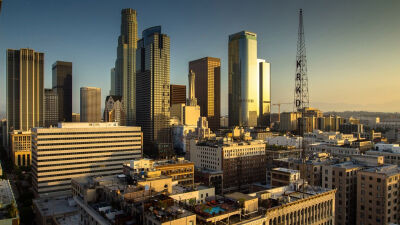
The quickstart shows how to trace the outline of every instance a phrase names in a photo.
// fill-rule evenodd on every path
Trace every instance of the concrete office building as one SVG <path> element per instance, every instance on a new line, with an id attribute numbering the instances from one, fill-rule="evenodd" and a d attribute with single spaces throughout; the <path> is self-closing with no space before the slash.
<path id="1" fill-rule="evenodd" d="M 195 76 L 195 96 L 197 99 L 197 103 L 200 107 L 200 113 L 202 117 L 207 117 L 207 121 L 209 122 L 209 127 L 214 131 L 220 128 L 220 122 L 221 88 L 221 63 L 219 58 L 209 57 L 206 57 L 189 62 L 189 72 L 193 72 Z"/>
<path id="2" fill-rule="evenodd" d="M 72 120 L 72 66 L 72 62 L 56 61 L 52 66 L 52 84 L 53 90 L 57 93 L 58 99 L 58 112 L 59 116 L 58 121 L 71 122 Z"/>
<path id="3" fill-rule="evenodd" d="M 186 104 L 186 86 L 184 85 L 177 85 L 171 84 L 170 87 L 170 104 L 171 106 L 174 104 Z"/>
<path id="4" fill-rule="evenodd" d="M 372 168 L 360 171 L 357 174 L 357 206 L 356 223 L 357 225 L 370 224 L 383 224 L 387 225 L 400 223 L 400 220 L 398 212 L 400 206 L 399 197 L 400 168 L 396 165 L 387 165 L 380 167 Z"/>
<path id="5" fill-rule="evenodd" d="M 32 157 L 31 150 L 32 147 L 31 142 L 31 131 L 18 131 L 14 130 L 11 134 L 11 157 L 10 157 L 12 160 L 14 165 L 18 167 L 23 166 L 30 166 L 32 161 Z"/>
<path id="6" fill-rule="evenodd" d="M 118 122 L 119 125 L 122 126 L 126 125 L 126 115 L 124 110 L 123 107 L 122 97 L 120 96 L 107 96 L 106 98 L 103 119 L 104 122 Z"/>
<path id="7" fill-rule="evenodd" d="M 135 10 L 129 8 L 121 10 L 121 26 L 120 35 L 118 39 L 117 56 L 115 64 L 114 87 L 110 89 L 114 91 L 113 95 L 122 96 L 127 117 L 127 125 L 135 125 L 136 121 L 136 53 L 138 37 L 137 30 L 137 14 Z"/>
<path id="8" fill-rule="evenodd" d="M 270 67 L 270 63 L 269 63 L 262 59 L 258 59 L 257 61 L 258 65 L 257 70 L 258 68 L 259 80 L 259 120 L 258 124 L 259 126 L 266 127 L 270 126 L 271 120 L 270 122 L 271 104 L 271 80 Z"/>
<path id="9" fill-rule="evenodd" d="M 280 121 L 279 130 L 287 132 L 288 131 L 293 131 L 297 130 L 298 126 L 298 120 L 301 116 L 301 113 L 297 112 L 284 112 L 280 114 Z"/>
<path id="10" fill-rule="evenodd" d="M 100 88 L 92 87 L 81 87 L 80 92 L 80 118 L 81 122 L 100 122 L 101 120 L 101 90 Z"/>
<path id="11" fill-rule="evenodd" d="M 44 97 L 44 101 L 45 107 L 44 105 L 45 119 L 45 127 L 54 126 L 59 122 L 59 115 L 58 111 L 59 107 L 58 102 L 58 96 L 56 92 L 52 89 L 45 89 Z"/>
<path id="12" fill-rule="evenodd" d="M 257 34 L 246 31 L 242 31 L 240 32 L 229 36 L 228 70 L 229 88 L 228 95 L 229 93 L 229 126 L 241 126 L 252 127 L 257 125 L 259 114 L 259 79 L 257 59 Z"/>
<path id="13" fill-rule="evenodd" d="M 165 157 L 172 154 L 172 147 L 169 120 L 170 122 L 170 38 L 166 34 L 162 34 L 160 25 L 143 30 L 142 39 L 138 40 L 136 81 L 137 86 L 136 91 L 137 103 L 136 101 L 137 125 L 142 128 L 144 140 L 144 152 L 149 155 L 160 157 Z"/>
<path id="14" fill-rule="evenodd" d="M 32 128 L 32 160 L 33 188 L 36 195 L 40 196 L 55 195 L 70 192 L 71 178 L 82 176 L 93 176 L 121 174 L 124 162 L 142 157 L 142 137 L 140 127 L 132 127 L 118 126 L 118 123 L 60 123 L 58 128 Z"/>
<path id="15" fill-rule="evenodd" d="M 44 53 L 35 52 L 33 49 L 24 49 L 16 50 L 8 49 L 7 52 L 7 123 L 8 131 L 17 130 L 27 131 L 33 127 L 44 126 L 44 95 L 44 88 L 43 84 L 44 74 Z"/>

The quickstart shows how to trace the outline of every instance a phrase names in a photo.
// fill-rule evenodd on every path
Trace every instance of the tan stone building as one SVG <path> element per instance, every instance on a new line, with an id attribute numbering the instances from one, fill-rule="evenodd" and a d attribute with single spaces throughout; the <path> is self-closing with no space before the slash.
<path id="1" fill-rule="evenodd" d="M 398 211 L 400 206 L 399 197 L 400 173 L 400 168 L 396 165 L 387 165 L 379 167 L 372 168 L 358 172 L 357 175 L 357 207 L 356 224 L 359 225 L 396 224 L 400 223 L 400 219 Z"/>
<path id="2" fill-rule="evenodd" d="M 271 173 L 270 178 L 271 176 L 271 181 L 270 183 L 272 187 L 286 186 L 289 185 L 294 182 L 299 180 L 300 178 L 300 171 L 296 170 L 289 169 L 285 168 L 273 168 L 270 173 Z"/>
<path id="3" fill-rule="evenodd" d="M 15 166 L 30 166 L 32 162 L 32 153 L 31 148 L 32 150 L 31 141 L 31 131 L 13 131 L 10 136 L 11 140 L 11 158 Z"/>

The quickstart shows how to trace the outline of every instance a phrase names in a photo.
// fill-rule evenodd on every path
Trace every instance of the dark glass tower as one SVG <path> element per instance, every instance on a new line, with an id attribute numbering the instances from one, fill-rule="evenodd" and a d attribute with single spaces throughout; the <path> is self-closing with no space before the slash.
<path id="1" fill-rule="evenodd" d="M 53 90 L 57 93 L 58 99 L 58 107 L 59 121 L 72 122 L 72 62 L 56 61 L 52 66 L 52 82 Z"/>
<path id="2" fill-rule="evenodd" d="M 144 154 L 160 158 L 164 158 L 171 155 L 172 151 L 169 122 L 170 116 L 170 38 L 166 35 L 161 33 L 161 26 L 157 26 L 143 30 L 142 39 L 138 41 L 137 58 L 137 83 L 136 94 L 137 100 L 136 104 L 137 120 L 137 125 L 142 127 L 144 142 Z"/>

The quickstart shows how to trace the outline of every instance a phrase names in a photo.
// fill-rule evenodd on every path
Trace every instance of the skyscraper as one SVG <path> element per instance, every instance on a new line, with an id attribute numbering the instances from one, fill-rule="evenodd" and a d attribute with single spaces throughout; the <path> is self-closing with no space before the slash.
<path id="1" fill-rule="evenodd" d="M 206 57 L 189 62 L 189 71 L 193 71 L 195 75 L 195 95 L 197 99 L 197 104 L 200 106 L 201 116 L 206 117 L 209 123 L 209 127 L 213 130 L 219 129 L 220 125 L 220 71 L 221 67 L 220 58 Z"/>
<path id="2" fill-rule="evenodd" d="M 58 103 L 58 96 L 56 92 L 52 89 L 45 89 L 44 96 L 44 107 L 45 119 L 44 117 L 46 127 L 55 126 L 59 122 Z"/>
<path id="3" fill-rule="evenodd" d="M 110 95 L 115 95 L 115 68 L 112 68 L 110 72 L 111 78 L 111 84 L 110 91 Z"/>
<path id="4" fill-rule="evenodd" d="M 195 77 L 196 77 L 195 73 L 191 70 L 190 70 L 188 75 L 189 87 L 189 95 L 187 105 L 192 106 L 196 106 L 197 104 L 197 99 L 195 93 Z"/>
<path id="5" fill-rule="evenodd" d="M 186 86 L 184 85 L 177 85 L 171 84 L 170 87 L 170 104 L 171 106 L 174 104 L 186 104 Z"/>
<path id="6" fill-rule="evenodd" d="M 119 126 L 124 126 L 126 123 L 126 116 L 124 111 L 123 110 L 123 106 L 122 97 L 120 96 L 113 96 L 111 95 L 106 97 L 104 112 L 103 119 L 104 122 L 118 122 Z"/>
<path id="7" fill-rule="evenodd" d="M 138 41 L 137 58 L 137 87 L 136 91 L 137 103 L 137 125 L 142 127 L 144 142 L 144 150 L 145 154 L 152 155 L 159 157 L 165 157 L 173 153 L 171 143 L 169 122 L 170 116 L 170 86 L 170 39 L 166 34 L 162 34 L 160 25 L 143 30 L 142 39 Z"/>
<path id="8" fill-rule="evenodd" d="M 262 59 L 257 60 L 258 64 L 259 84 L 259 121 L 258 125 L 263 127 L 271 125 L 270 124 L 270 118 L 271 98 L 271 89 L 270 78 L 271 80 L 270 73 L 270 63 L 269 63 Z"/>
<path id="9" fill-rule="evenodd" d="M 101 90 L 100 88 L 92 87 L 81 87 L 80 92 L 80 116 L 81 122 L 100 122 L 101 120 Z"/>
<path id="10" fill-rule="evenodd" d="M 123 100 L 127 117 L 127 125 L 134 125 L 136 122 L 136 54 L 138 36 L 137 33 L 137 26 L 136 11 L 132 9 L 128 8 L 121 11 L 121 31 L 120 35 L 118 39 L 117 58 L 115 64 L 115 77 L 114 88 L 111 89 L 115 92 L 112 94 L 119 96 L 123 96 Z"/>
<path id="11" fill-rule="evenodd" d="M 7 121 L 8 131 L 17 130 L 27 131 L 31 128 L 44 125 L 43 99 L 44 89 L 43 85 L 44 73 L 44 53 L 35 52 L 33 49 L 23 49 L 17 50 L 7 49 Z"/>
<path id="12" fill-rule="evenodd" d="M 58 97 L 58 110 L 59 116 L 58 121 L 63 121 L 72 122 L 72 62 L 56 61 L 52 66 L 52 82 L 53 90 L 57 93 Z"/>
<path id="13" fill-rule="evenodd" d="M 229 36 L 228 62 L 229 90 L 229 126 L 257 126 L 257 124 L 259 113 L 259 76 L 257 73 L 257 34 L 246 31 L 243 31 Z"/>

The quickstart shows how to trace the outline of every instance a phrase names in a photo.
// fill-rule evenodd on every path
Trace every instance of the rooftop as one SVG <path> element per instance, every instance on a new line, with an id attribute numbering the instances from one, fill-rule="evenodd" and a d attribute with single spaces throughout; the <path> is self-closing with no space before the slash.
<path id="1" fill-rule="evenodd" d="M 277 168 L 273 168 L 272 170 L 282 172 L 293 174 L 296 174 L 300 172 L 297 170 L 290 169 L 286 168 L 282 168 L 281 167 Z"/>
<path id="2" fill-rule="evenodd" d="M 397 174 L 400 174 L 400 167 L 397 166 L 399 165 L 382 165 L 384 166 L 380 166 L 371 168 L 364 170 L 365 172 L 369 172 L 381 174 L 385 174 L 389 176 Z"/>
<path id="3" fill-rule="evenodd" d="M 76 203 L 72 198 L 71 196 L 58 196 L 60 197 L 48 198 L 42 198 L 34 199 L 33 202 L 36 206 L 37 208 L 43 216 L 49 216 L 62 214 L 71 213 L 76 211 L 77 213 L 78 209 Z"/>
<path id="4" fill-rule="evenodd" d="M 0 180 L 0 208 L 3 208 L 8 205 L 14 202 L 14 203 L 16 202 L 14 196 L 9 180 Z"/>
<path id="5" fill-rule="evenodd" d="M 77 213 L 67 216 L 60 216 L 55 218 L 56 222 L 57 220 L 58 225 L 66 225 L 79 224 L 80 222 L 80 215 Z"/>

